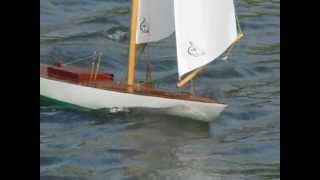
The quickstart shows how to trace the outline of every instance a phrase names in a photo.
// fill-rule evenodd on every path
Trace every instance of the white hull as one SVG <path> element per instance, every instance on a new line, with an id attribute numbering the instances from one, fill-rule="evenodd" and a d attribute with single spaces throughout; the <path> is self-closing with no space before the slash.
<path id="1" fill-rule="evenodd" d="M 213 120 L 225 109 L 226 105 L 222 104 L 212 103 L 208 103 L 192 101 L 172 99 L 159 97 L 139 95 L 105 90 L 89 87 L 77 85 L 59 81 L 52 80 L 40 77 L 40 95 L 64 102 L 87 108 L 91 109 L 114 108 L 130 108 L 134 107 L 157 108 L 165 109 L 165 111 L 167 114 L 190 118 L 202 121 L 209 122 Z"/>

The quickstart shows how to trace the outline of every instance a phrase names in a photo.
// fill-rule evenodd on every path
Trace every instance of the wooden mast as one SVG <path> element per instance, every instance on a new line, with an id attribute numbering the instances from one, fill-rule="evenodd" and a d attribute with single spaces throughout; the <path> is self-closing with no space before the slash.
<path id="1" fill-rule="evenodd" d="M 132 87 L 134 85 L 135 77 L 136 55 L 137 56 L 136 51 L 137 53 L 136 36 L 137 19 L 138 13 L 138 0 L 131 0 L 131 16 L 129 34 L 130 37 L 129 42 L 128 63 L 127 82 L 127 83 L 129 87 Z"/>

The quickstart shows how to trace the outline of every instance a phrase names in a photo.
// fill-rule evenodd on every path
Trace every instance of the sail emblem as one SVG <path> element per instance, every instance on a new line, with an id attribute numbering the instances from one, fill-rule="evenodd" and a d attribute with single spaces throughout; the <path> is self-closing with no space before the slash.
<path id="1" fill-rule="evenodd" d="M 149 25 L 146 19 L 147 18 L 143 18 L 142 22 L 140 24 L 140 31 L 144 33 L 149 33 L 150 32 L 149 28 L 150 29 Z"/>
<path id="2" fill-rule="evenodd" d="M 187 51 L 189 55 L 194 56 L 192 57 L 197 57 L 205 55 L 205 52 L 202 51 L 194 45 L 194 43 L 190 41 L 189 44 L 188 51 Z"/>

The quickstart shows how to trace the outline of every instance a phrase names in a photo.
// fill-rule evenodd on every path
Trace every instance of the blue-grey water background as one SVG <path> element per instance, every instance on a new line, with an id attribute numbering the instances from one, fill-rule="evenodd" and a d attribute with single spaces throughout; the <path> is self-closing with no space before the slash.
<path id="1" fill-rule="evenodd" d="M 235 0 L 236 8 L 245 37 L 233 50 L 227 62 L 218 60 L 211 64 L 207 68 L 196 81 L 196 94 L 214 97 L 229 105 L 217 120 L 208 124 L 176 117 L 170 117 L 141 109 L 113 114 L 105 110 L 93 111 L 69 108 L 62 106 L 51 106 L 40 102 L 40 173 L 41 179 L 71 180 L 82 179 L 176 179 L 186 180 L 272 179 L 280 179 L 280 0 Z M 60 61 L 67 62 L 92 53 L 97 50 L 103 53 L 102 68 L 115 73 L 115 78 L 121 80 L 126 73 L 127 34 L 130 0 L 40 0 L 40 18 L 40 61 L 50 63 Z M 177 77 L 175 44 L 173 35 L 163 41 L 151 44 L 146 54 L 140 56 L 138 66 L 138 79 L 144 80 L 146 63 L 150 58 L 153 65 L 153 77 L 161 87 L 174 90 Z"/>

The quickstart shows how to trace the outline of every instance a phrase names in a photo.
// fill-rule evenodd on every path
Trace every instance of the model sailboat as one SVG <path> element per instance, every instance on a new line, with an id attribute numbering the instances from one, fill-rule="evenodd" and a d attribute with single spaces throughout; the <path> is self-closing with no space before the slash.
<path id="1" fill-rule="evenodd" d="M 182 87 L 193 79 L 208 64 L 219 57 L 238 41 L 243 36 L 238 27 L 233 0 L 131 0 L 131 17 L 128 62 L 127 82 L 116 82 L 111 73 L 101 72 L 99 69 L 100 61 L 100 57 L 93 63 L 91 68 L 85 69 L 64 64 L 48 65 L 40 64 L 40 95 L 55 100 L 64 102 L 91 109 L 110 108 L 129 108 L 134 107 L 161 108 L 168 114 L 192 118 L 203 121 L 211 121 L 216 117 L 225 109 L 226 105 L 209 98 L 196 96 L 192 94 L 178 93 L 156 89 L 151 85 L 147 83 L 136 83 L 135 73 L 135 69 L 138 45 L 158 41 L 167 37 L 175 31 L 176 37 L 177 59 L 179 79 L 177 86 Z"/>

